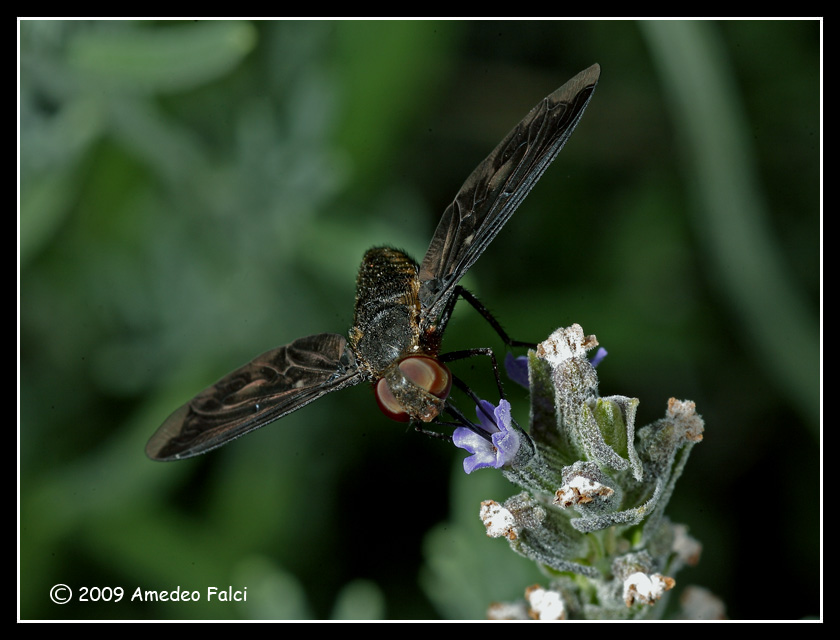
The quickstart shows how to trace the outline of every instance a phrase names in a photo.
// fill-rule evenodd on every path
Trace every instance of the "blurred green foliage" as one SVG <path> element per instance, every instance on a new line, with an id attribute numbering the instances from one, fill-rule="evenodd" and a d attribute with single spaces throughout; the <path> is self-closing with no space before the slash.
<path id="1" fill-rule="evenodd" d="M 355 388 L 323 399 L 277 424 L 201 458 L 174 464 L 153 464 L 142 455 L 145 441 L 170 412 L 214 380 L 258 353 L 308 333 L 347 330 L 352 320 L 355 271 L 365 248 L 388 243 L 421 258 L 439 215 L 471 170 L 538 100 L 594 61 L 602 64 L 602 81 L 580 126 L 555 164 L 465 280 L 517 339 L 542 340 L 557 326 L 578 322 L 611 352 L 599 369 L 602 393 L 639 396 L 641 425 L 661 416 L 668 396 L 693 399 L 706 420 L 705 441 L 696 449 L 671 504 L 674 520 L 687 523 L 705 548 L 701 564 L 679 578 L 715 590 L 733 618 L 795 618 L 819 613 L 819 500 L 819 496 L 820 122 L 820 24 L 813 21 L 744 21 L 720 23 L 546 22 L 122 22 L 22 21 L 20 27 L 19 287 L 20 303 L 20 617 L 26 619 L 425 618 L 482 616 L 488 602 L 515 598 L 540 577 L 502 542 L 485 538 L 478 516 L 478 501 L 514 492 L 496 473 L 461 474 L 462 452 L 390 424 L 375 408 L 368 389 Z M 246 603 L 143 603 L 129 599 L 134 590 L 200 589 L 248 587 Z M 503 346 L 475 313 L 459 308 L 444 347 Z M 73 587 L 124 587 L 123 601 L 52 604 L 48 590 L 59 582 Z M 479 390 L 493 388 L 486 363 L 474 362 L 455 370 Z M 768 584 L 797 584 L 798 598 L 782 609 L 761 589 Z"/>

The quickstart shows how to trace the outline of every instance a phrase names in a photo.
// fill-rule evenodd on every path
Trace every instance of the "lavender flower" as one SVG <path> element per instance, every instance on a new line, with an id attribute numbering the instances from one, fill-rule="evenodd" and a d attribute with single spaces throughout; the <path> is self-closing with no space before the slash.
<path id="1" fill-rule="evenodd" d="M 528 356 L 523 356 L 515 357 L 509 351 L 506 355 L 504 363 L 507 374 L 510 379 L 527 389 L 529 388 L 528 360 Z"/>
<path id="2" fill-rule="evenodd" d="M 548 584 L 527 588 L 524 601 L 491 608 L 491 617 L 573 619 L 634 619 L 660 616 L 669 592 L 676 584 L 674 576 L 684 565 L 697 563 L 701 545 L 687 534 L 687 528 L 673 523 L 663 513 L 693 446 L 702 440 L 704 424 L 692 401 L 669 399 L 664 417 L 640 429 L 635 423 L 639 399 L 620 395 L 600 396 L 596 368 L 607 352 L 600 348 L 591 359 L 587 353 L 599 346 L 595 335 L 586 335 L 579 325 L 559 329 L 524 358 L 505 357 L 505 366 L 510 378 L 531 390 L 530 428 L 524 432 L 512 421 L 510 404 L 503 399 L 497 407 L 483 400 L 477 407 L 478 422 L 472 429 L 460 427 L 453 433 L 453 443 L 472 454 L 464 462 L 465 473 L 484 467 L 497 469 L 522 491 L 502 502 L 483 500 L 479 514 L 489 536 L 505 538 L 513 551 L 536 562 L 551 577 Z M 693 604 L 678 614 L 688 618 L 706 614 Z"/>
<path id="3" fill-rule="evenodd" d="M 476 409 L 479 422 L 478 427 L 489 435 L 488 439 L 465 427 L 458 427 L 453 434 L 453 443 L 458 447 L 466 450 L 473 455 L 464 460 L 464 470 L 468 474 L 479 468 L 500 468 L 512 461 L 520 447 L 520 435 L 512 425 L 510 403 L 506 400 L 501 400 L 498 407 L 482 399 Z"/>
<path id="4" fill-rule="evenodd" d="M 593 367 L 597 367 L 600 363 L 609 353 L 603 347 L 599 347 L 595 355 L 590 359 L 590 363 Z"/>

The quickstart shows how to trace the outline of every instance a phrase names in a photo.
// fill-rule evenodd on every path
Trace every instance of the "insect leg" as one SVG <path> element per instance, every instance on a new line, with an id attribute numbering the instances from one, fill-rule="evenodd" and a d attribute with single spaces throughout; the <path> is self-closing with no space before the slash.
<path id="1" fill-rule="evenodd" d="M 454 309 L 455 304 L 459 297 L 470 303 L 473 308 L 486 320 L 506 345 L 513 347 L 523 347 L 536 348 L 536 343 L 515 340 L 511 339 L 498 321 L 489 310 L 479 301 L 475 295 L 460 285 L 456 285 L 453 291 L 453 294 L 447 304 L 442 314 L 438 331 L 442 331 L 449 319 Z"/>
<path id="2" fill-rule="evenodd" d="M 442 433 L 426 429 L 421 426 L 422 423 L 417 422 L 412 424 L 415 431 L 424 435 L 435 438 L 445 440 L 451 442 L 453 437 L 449 434 Z M 461 426 L 461 423 L 448 423 L 442 422 L 441 424 L 448 426 Z"/>
<path id="3" fill-rule="evenodd" d="M 471 348 L 473 349 L 462 350 L 445 353 L 439 356 L 439 360 L 444 363 L 481 355 L 485 355 L 490 358 L 496 383 L 500 394 L 500 398 L 504 399 L 505 397 L 499 372 L 499 368 L 495 354 L 491 348 Z M 457 377 L 453 376 L 453 383 L 467 393 L 474 395 Z"/>

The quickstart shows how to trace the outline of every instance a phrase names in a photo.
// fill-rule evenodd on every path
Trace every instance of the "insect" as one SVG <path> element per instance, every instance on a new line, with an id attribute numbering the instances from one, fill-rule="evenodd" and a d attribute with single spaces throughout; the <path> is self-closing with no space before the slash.
<path id="1" fill-rule="evenodd" d="M 267 352 L 221 379 L 171 414 L 150 439 L 145 450 L 150 458 L 163 461 L 181 459 L 204 453 L 293 412 L 325 394 L 366 381 L 373 382 L 378 405 L 389 417 L 418 425 L 436 420 L 445 409 L 454 410 L 446 401 L 454 379 L 440 353 L 443 334 L 459 296 L 465 298 L 490 318 L 478 301 L 457 283 L 492 241 L 565 144 L 578 123 L 597 85 L 601 68 L 596 64 L 575 76 L 533 108 L 470 175 L 443 214 L 424 258 L 419 265 L 401 250 L 375 247 L 365 253 L 358 275 L 354 322 L 347 338 L 339 334 L 323 333 L 304 337 Z M 500 325 L 490 322 L 504 338 Z"/>

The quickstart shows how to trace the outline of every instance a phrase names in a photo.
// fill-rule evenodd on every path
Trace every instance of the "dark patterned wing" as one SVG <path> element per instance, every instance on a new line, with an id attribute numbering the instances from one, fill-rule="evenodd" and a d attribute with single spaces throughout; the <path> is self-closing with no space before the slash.
<path id="1" fill-rule="evenodd" d="M 467 179 L 454 199 L 442 216 L 421 266 L 420 274 L 421 284 L 420 296 L 425 323 L 434 324 L 457 283 L 494 238 L 560 151 L 577 125 L 596 87 L 601 67 L 596 64 L 577 75 L 543 100 L 516 126 Z"/>
<path id="2" fill-rule="evenodd" d="M 163 461 L 181 459 L 207 452 L 290 413 L 329 392 L 357 384 L 365 379 L 344 337 L 337 334 L 324 333 L 306 337 L 265 353 L 223 378 L 177 410 L 162 424 L 147 444 L 146 453 L 151 459 Z"/>

